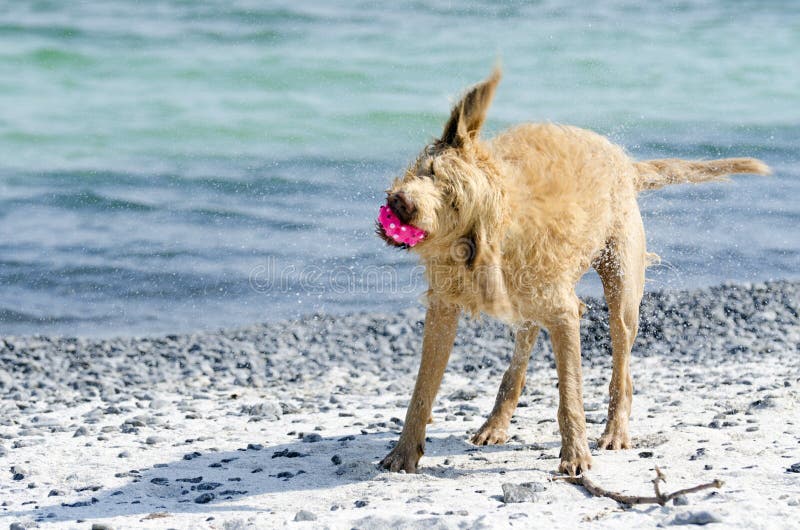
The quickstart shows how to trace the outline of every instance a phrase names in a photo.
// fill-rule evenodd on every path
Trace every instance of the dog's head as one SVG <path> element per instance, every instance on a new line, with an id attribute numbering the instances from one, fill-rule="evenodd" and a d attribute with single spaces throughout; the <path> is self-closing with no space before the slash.
<path id="1" fill-rule="evenodd" d="M 433 289 L 458 302 L 474 313 L 482 311 L 499 316 L 508 313 L 509 305 L 501 267 L 501 246 L 507 216 L 503 184 L 498 167 L 487 148 L 478 137 L 501 74 L 497 68 L 489 78 L 469 89 L 453 108 L 441 136 L 426 147 L 401 177 L 397 178 L 387 192 L 387 204 L 402 223 L 414 226 L 427 232 L 425 238 L 413 247 L 428 264 L 428 275 Z M 378 233 L 389 245 L 409 248 L 388 237 L 379 224 Z"/>
<path id="2" fill-rule="evenodd" d="M 441 137 L 426 146 L 402 177 L 397 178 L 387 192 L 387 203 L 401 222 L 415 226 L 427 232 L 425 239 L 413 248 L 423 256 L 448 252 L 471 268 L 480 263 L 482 255 L 490 253 L 490 236 L 503 217 L 503 192 L 496 166 L 478 138 L 479 133 L 501 75 L 498 68 L 489 78 L 468 90 L 453 108 Z M 378 234 L 392 246 L 403 246 L 387 237 L 379 225 Z"/>

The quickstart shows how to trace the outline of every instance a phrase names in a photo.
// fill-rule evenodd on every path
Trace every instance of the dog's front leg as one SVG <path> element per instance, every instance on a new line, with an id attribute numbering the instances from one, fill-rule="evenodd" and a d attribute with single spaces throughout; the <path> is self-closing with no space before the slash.
<path id="1" fill-rule="evenodd" d="M 532 347 L 535 342 L 539 332 L 539 326 L 531 322 L 527 322 L 517 330 L 516 335 L 514 353 L 509 367 L 503 377 L 492 412 L 486 421 L 472 438 L 471 442 L 477 445 L 502 444 L 508 440 L 508 429 L 513 414 L 517 406 L 520 395 L 525 384 L 527 369 Z"/>
<path id="2" fill-rule="evenodd" d="M 562 319 L 549 327 L 556 363 L 559 386 L 559 396 L 558 419 L 562 441 L 560 471 L 574 476 L 591 468 L 591 457 L 588 446 L 584 406 L 583 402 L 579 318 L 577 312 L 574 316 Z"/>
<path id="3" fill-rule="evenodd" d="M 425 319 L 421 364 L 412 397 L 408 407 L 404 427 L 397 445 L 380 463 L 382 467 L 395 471 L 404 470 L 409 473 L 416 472 L 417 464 L 424 452 L 426 425 L 430 417 L 433 401 L 438 391 L 454 342 L 460 311 L 458 307 L 431 300 Z"/>

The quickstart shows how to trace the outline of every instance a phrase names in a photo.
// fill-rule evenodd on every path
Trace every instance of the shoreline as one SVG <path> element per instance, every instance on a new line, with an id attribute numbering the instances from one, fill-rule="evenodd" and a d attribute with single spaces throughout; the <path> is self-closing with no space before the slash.
<path id="1" fill-rule="evenodd" d="M 558 463 L 557 392 L 550 344 L 541 336 L 534 349 L 525 388 L 506 445 L 476 448 L 467 443 L 468 433 L 478 428 L 489 411 L 514 343 L 507 327 L 490 320 L 463 320 L 428 431 L 429 443 L 418 475 L 387 474 L 374 468 L 399 433 L 418 365 L 423 310 L 414 307 L 391 315 L 361 313 L 335 317 L 323 315 L 210 332 L 137 338 L 88 339 L 35 336 L 0 338 L 0 524 L 38 524 L 40 528 L 72 528 L 101 523 L 113 528 L 272 528 L 290 524 L 299 527 L 490 528 L 542 523 L 557 527 L 653 527 L 679 516 L 700 517 L 705 511 L 728 527 L 781 526 L 800 517 L 800 475 L 789 471 L 800 459 L 800 426 L 796 424 L 800 386 L 800 281 L 780 281 L 749 285 L 727 284 L 705 289 L 646 293 L 631 367 L 635 391 L 631 427 L 634 449 L 598 452 L 593 442 L 603 429 L 611 360 L 604 304 L 591 299 L 582 323 L 584 394 L 593 459 L 592 479 L 607 488 L 637 494 L 650 493 L 654 465 L 665 471 L 669 491 L 719 478 L 727 483 L 722 490 L 688 496 L 688 506 L 621 506 L 608 499 L 591 498 L 574 486 L 549 480 Z M 505 504 L 502 483 L 540 482 L 544 490 L 533 503 Z"/>

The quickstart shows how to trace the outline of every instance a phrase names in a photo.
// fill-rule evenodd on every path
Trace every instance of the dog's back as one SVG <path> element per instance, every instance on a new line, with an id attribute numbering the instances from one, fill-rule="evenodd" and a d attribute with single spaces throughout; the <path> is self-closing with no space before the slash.
<path id="1" fill-rule="evenodd" d="M 634 209 L 638 210 L 636 203 L 636 169 L 624 151 L 599 134 L 581 128 L 546 123 L 520 125 L 501 134 L 488 143 L 497 164 L 501 164 L 511 217 L 509 232 L 503 248 L 516 265 L 535 268 L 537 277 L 549 283 L 558 278 L 576 282 L 589 266 L 593 257 L 603 248 L 614 227 Z"/>

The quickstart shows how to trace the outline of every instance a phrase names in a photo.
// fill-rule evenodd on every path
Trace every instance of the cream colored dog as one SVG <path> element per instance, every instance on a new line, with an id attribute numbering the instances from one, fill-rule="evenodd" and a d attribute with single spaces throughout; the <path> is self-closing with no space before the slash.
<path id="1" fill-rule="evenodd" d="M 583 402 L 579 322 L 584 307 L 574 292 L 575 285 L 590 266 L 600 274 L 609 311 L 613 356 L 607 424 L 597 444 L 604 449 L 628 448 L 631 444 L 628 429 L 633 387 L 629 367 L 630 352 L 636 336 L 646 266 L 651 255 L 646 252 L 644 229 L 637 202 L 638 192 L 671 184 L 719 180 L 732 173 L 768 174 L 769 168 L 759 160 L 746 158 L 699 161 L 670 159 L 633 162 L 625 152 L 602 136 L 580 128 L 551 124 L 522 124 L 488 141 L 478 136 L 500 77 L 499 69 L 486 80 L 469 90 L 454 107 L 441 138 L 428 146 L 388 192 L 388 204 L 401 221 L 427 231 L 427 237 L 413 248 L 425 265 L 429 288 L 420 369 L 399 442 L 380 464 L 393 471 L 414 472 L 424 451 L 425 427 L 451 351 L 461 310 L 494 316 L 516 327 L 516 343 L 510 366 L 504 376 L 491 415 L 471 440 L 476 444 L 502 444 L 507 440 L 509 423 L 524 384 L 530 352 L 542 325 L 549 330 L 556 361 L 559 396 L 558 419 L 562 441 L 560 471 L 574 475 L 591 468 Z"/>

